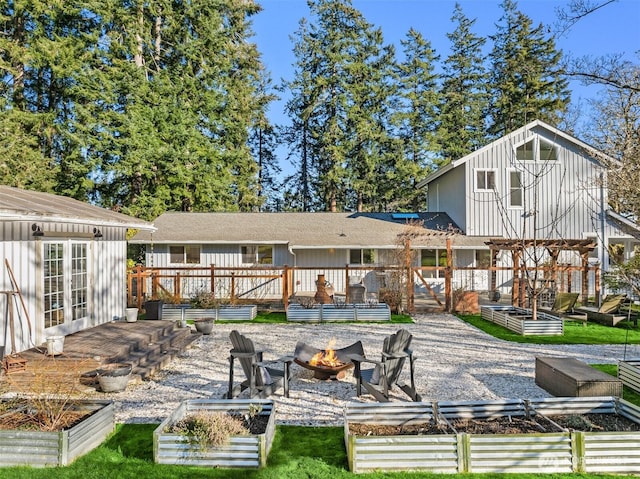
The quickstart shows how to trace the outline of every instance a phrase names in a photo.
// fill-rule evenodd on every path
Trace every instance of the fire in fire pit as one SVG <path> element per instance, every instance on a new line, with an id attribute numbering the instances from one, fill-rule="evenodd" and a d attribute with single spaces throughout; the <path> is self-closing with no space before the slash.
<path id="1" fill-rule="evenodd" d="M 294 361 L 298 364 L 306 368 L 314 371 L 314 378 L 323 380 L 332 379 L 339 379 L 344 376 L 344 371 L 354 366 L 348 355 L 353 354 L 364 355 L 363 344 L 359 341 L 345 348 L 335 350 L 333 347 L 337 341 L 333 338 L 325 350 L 318 349 L 301 342 L 297 343 L 294 355 Z"/>

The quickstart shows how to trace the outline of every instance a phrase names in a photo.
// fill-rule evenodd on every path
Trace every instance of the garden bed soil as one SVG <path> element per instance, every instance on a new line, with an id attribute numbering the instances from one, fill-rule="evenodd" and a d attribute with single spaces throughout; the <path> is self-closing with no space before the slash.
<path id="1" fill-rule="evenodd" d="M 244 426 L 252 435 L 256 435 L 265 434 L 269 420 L 269 416 L 261 415 L 248 416 L 237 414 L 231 414 L 240 418 L 241 418 Z"/>
<path id="2" fill-rule="evenodd" d="M 25 400 L 19 400 L 3 403 L 0 407 L 0 430 L 51 431 L 63 431 L 71 428 L 95 412 L 91 410 L 80 410 L 75 408 L 73 404 L 48 404 L 52 407 L 37 407 Z"/>
<path id="3" fill-rule="evenodd" d="M 426 423 L 407 425 L 387 425 L 354 423 L 349 425 L 350 433 L 359 436 L 425 435 L 448 434 L 454 433 L 452 426 L 458 433 L 479 434 L 520 434 L 554 432 L 561 431 L 553 423 L 557 424 L 563 428 L 570 430 L 595 432 L 640 431 L 640 425 L 622 416 L 615 414 L 585 414 L 577 415 L 549 416 L 552 423 L 541 416 L 536 420 L 521 417 L 504 417 L 492 419 L 457 419 L 450 421 L 451 427 L 445 423 Z"/>

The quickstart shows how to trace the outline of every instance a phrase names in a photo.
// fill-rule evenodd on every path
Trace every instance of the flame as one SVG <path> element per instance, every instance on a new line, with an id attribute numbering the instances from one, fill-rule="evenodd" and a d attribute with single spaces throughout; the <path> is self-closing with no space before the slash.
<path id="1" fill-rule="evenodd" d="M 317 366 L 336 367 L 343 366 L 345 363 L 338 358 L 333 347 L 336 343 L 336 339 L 332 338 L 324 352 L 317 352 L 309 361 L 310 366 Z"/>

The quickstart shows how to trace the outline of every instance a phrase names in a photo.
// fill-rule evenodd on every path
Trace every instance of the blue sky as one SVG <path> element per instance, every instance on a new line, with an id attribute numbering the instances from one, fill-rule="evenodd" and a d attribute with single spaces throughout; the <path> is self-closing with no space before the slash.
<path id="1" fill-rule="evenodd" d="M 400 42 L 412 27 L 421 32 L 442 59 L 448 57 L 450 43 L 446 35 L 456 29 L 451 20 L 456 0 L 352 0 L 353 6 L 360 11 L 368 22 L 382 29 L 385 43 L 396 45 L 396 52 L 401 51 Z M 624 54 L 627 59 L 639 61 L 635 53 L 640 50 L 640 0 L 618 0 L 581 20 L 562 36 L 557 39 L 557 47 L 572 56 L 596 56 L 610 54 Z M 294 60 L 291 37 L 298 28 L 298 22 L 303 17 L 310 18 L 306 0 L 257 0 L 264 10 L 252 18 L 256 42 L 274 83 L 278 85 L 281 79 L 291 80 Z M 471 19 L 476 19 L 474 33 L 485 36 L 495 33 L 495 25 L 502 15 L 501 0 L 459 0 L 465 15 Z M 532 19 L 536 27 L 540 22 L 552 29 L 557 21 L 556 9 L 567 5 L 568 0 L 518 0 L 518 8 Z M 571 85 L 573 93 L 572 101 L 584 105 L 589 98 L 598 97 L 599 88 L 593 86 L 584 87 L 574 81 Z M 270 116 L 273 123 L 288 123 L 283 111 L 283 101 L 272 104 Z M 280 158 L 282 167 L 286 169 L 284 159 Z"/>
<path id="2" fill-rule="evenodd" d="M 386 43 L 394 43 L 399 50 L 399 43 L 411 27 L 421 32 L 432 44 L 437 53 L 444 59 L 449 53 L 449 41 L 446 35 L 456 27 L 450 22 L 456 0 L 353 0 L 351 4 L 362 13 L 368 22 L 382 29 Z M 562 37 L 558 39 L 557 46 L 565 52 L 577 56 L 623 53 L 630 59 L 640 48 L 640 0 L 619 0 L 584 18 Z M 264 10 L 253 18 L 254 38 L 275 83 L 282 78 L 290 79 L 292 75 L 292 65 L 295 61 L 292 51 L 291 35 L 297 30 L 299 19 L 310 16 L 306 0 L 258 0 Z M 466 16 L 476 20 L 474 32 L 480 35 L 494 34 L 497 23 L 502 13 L 499 0 L 459 0 Z M 519 0 L 518 7 L 533 20 L 536 25 L 541 22 L 552 28 L 557 19 L 555 8 L 566 5 L 567 0 Z"/>

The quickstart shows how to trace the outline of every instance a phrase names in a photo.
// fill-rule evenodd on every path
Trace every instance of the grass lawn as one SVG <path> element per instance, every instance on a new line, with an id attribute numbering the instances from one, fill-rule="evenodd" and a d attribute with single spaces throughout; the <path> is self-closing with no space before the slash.
<path id="1" fill-rule="evenodd" d="M 606 326 L 595 323 L 589 323 L 585 326 L 580 322 L 565 321 L 564 328 L 564 336 L 539 336 L 535 335 L 527 336 L 521 335 L 489 321 L 482 319 L 480 315 L 475 315 L 459 315 L 460 319 L 497 338 L 516 343 L 549 344 L 640 344 L 640 330 L 630 325 L 623 323 L 615 327 Z"/>

